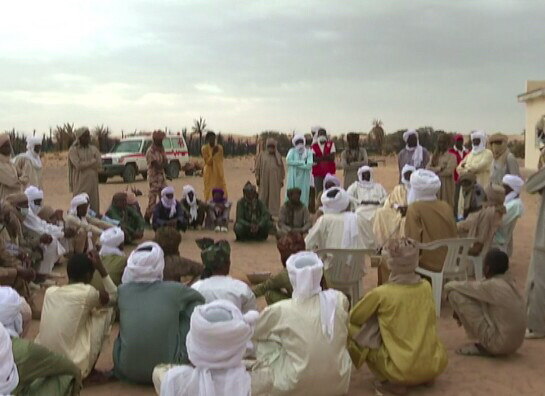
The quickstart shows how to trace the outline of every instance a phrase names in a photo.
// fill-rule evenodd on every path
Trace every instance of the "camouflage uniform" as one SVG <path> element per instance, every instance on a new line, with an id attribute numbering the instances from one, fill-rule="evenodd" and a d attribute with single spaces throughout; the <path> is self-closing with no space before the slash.
<path id="1" fill-rule="evenodd" d="M 168 162 L 165 152 L 163 148 L 157 148 L 153 143 L 146 153 L 146 160 L 148 168 L 147 174 L 149 185 L 149 199 L 147 208 L 144 217 L 148 223 L 157 200 L 160 196 L 161 191 L 166 185 L 166 180 L 164 170 Z M 154 160 L 162 168 L 158 170 L 151 165 Z"/>
<path id="2" fill-rule="evenodd" d="M 231 250 L 228 242 L 224 240 L 221 240 L 217 242 L 209 238 L 202 238 L 195 241 L 201 250 L 201 259 L 204 265 L 204 270 L 201 277 L 203 279 L 210 277 L 218 267 L 220 267 L 230 260 L 230 254 Z"/>

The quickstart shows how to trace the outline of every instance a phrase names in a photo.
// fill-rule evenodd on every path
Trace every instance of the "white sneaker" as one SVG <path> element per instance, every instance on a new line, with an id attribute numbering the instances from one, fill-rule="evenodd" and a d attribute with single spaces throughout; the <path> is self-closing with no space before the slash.
<path id="1" fill-rule="evenodd" d="M 220 226 L 216 226 L 215 228 L 215 232 L 220 232 L 221 231 L 221 227 Z"/>
<path id="2" fill-rule="evenodd" d="M 226 227 L 221 227 L 221 232 L 227 233 L 228 232 L 228 228 Z"/>
<path id="3" fill-rule="evenodd" d="M 525 334 L 525 338 L 528 339 L 536 339 L 545 338 L 545 334 L 537 333 L 536 333 L 529 329 L 527 329 Z"/>

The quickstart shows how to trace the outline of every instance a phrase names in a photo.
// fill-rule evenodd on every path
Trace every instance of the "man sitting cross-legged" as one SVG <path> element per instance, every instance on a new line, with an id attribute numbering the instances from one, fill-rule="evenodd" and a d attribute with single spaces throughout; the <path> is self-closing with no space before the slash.
<path id="1" fill-rule="evenodd" d="M 145 221 L 141 214 L 135 210 L 135 209 L 128 205 L 127 192 L 120 192 L 113 195 L 110 207 L 106 213 L 108 217 L 119 222 L 118 226 L 124 231 L 125 243 L 130 244 L 142 238 L 144 233 Z"/>
<path id="2" fill-rule="evenodd" d="M 485 279 L 481 281 L 451 281 L 445 287 L 445 293 L 454 311 L 454 316 L 459 324 L 463 326 L 469 337 L 475 341 L 460 348 L 456 352 L 465 355 L 505 355 L 513 353 L 523 344 L 526 328 L 526 320 L 525 303 L 513 280 L 507 273 L 509 266 L 509 259 L 507 254 L 497 249 L 492 249 L 485 255 L 483 268 Z"/>
<path id="3" fill-rule="evenodd" d="M 262 241 L 267 239 L 271 223 L 271 217 L 265 205 L 258 197 L 256 187 L 249 182 L 247 182 L 243 189 L 243 197 L 238 201 L 236 211 L 236 219 L 234 229 L 237 241 L 246 241 L 251 240 Z"/>

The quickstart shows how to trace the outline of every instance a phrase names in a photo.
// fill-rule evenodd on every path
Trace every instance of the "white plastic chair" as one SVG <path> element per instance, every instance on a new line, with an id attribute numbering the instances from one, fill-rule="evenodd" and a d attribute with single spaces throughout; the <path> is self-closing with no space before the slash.
<path id="1" fill-rule="evenodd" d="M 477 281 L 482 280 L 484 276 L 483 273 L 483 263 L 484 257 L 489 250 L 493 243 L 491 239 L 487 244 L 484 245 L 481 251 L 478 256 L 467 256 L 468 261 L 473 265 L 474 272 L 474 276 Z"/>
<path id="2" fill-rule="evenodd" d="M 474 242 L 476 238 L 455 238 L 449 239 L 437 240 L 432 242 L 419 244 L 420 250 L 434 250 L 443 247 L 447 247 L 447 252 L 441 272 L 436 272 L 417 267 L 415 272 L 431 279 L 433 295 L 435 304 L 437 317 L 440 317 L 441 303 L 443 284 L 445 279 L 467 279 L 467 274 L 465 265 L 468 251 Z"/>
<path id="3" fill-rule="evenodd" d="M 347 295 L 352 307 L 360 300 L 363 295 L 363 278 L 365 274 L 365 263 L 367 259 L 370 263 L 370 256 L 376 253 L 371 249 L 321 249 L 315 252 L 321 258 L 324 263 L 324 275 L 326 279 L 328 287 L 338 290 Z"/>

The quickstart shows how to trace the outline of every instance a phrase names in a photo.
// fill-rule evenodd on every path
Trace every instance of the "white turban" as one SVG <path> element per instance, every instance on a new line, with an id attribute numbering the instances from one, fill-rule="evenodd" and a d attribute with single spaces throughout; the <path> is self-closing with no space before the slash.
<path id="1" fill-rule="evenodd" d="M 41 159 L 39 154 L 34 151 L 35 145 L 42 145 L 42 139 L 37 137 L 28 137 L 27 140 L 26 152 L 21 155 L 29 160 L 35 168 L 40 169 L 42 168 L 42 164 Z"/>
<path id="2" fill-rule="evenodd" d="M 438 176 L 434 172 L 423 169 L 418 169 L 412 173 L 410 180 L 410 189 L 408 199 L 409 204 L 420 201 L 432 201 L 437 199 L 437 193 L 441 186 L 441 182 Z"/>
<path id="3" fill-rule="evenodd" d="M 69 213 L 72 215 L 77 215 L 77 210 L 78 206 L 89 203 L 89 197 L 87 193 L 82 193 L 73 197 L 71 201 Z"/>
<path id="4" fill-rule="evenodd" d="M 302 301 L 319 294 L 320 300 L 320 315 L 323 333 L 331 342 L 334 335 L 334 330 L 335 314 L 337 302 L 337 292 L 331 289 L 323 292 L 320 284 L 323 273 L 323 263 L 315 253 L 311 252 L 300 252 L 290 256 L 286 263 L 288 275 L 293 288 L 293 299 L 296 301 Z"/>
<path id="5" fill-rule="evenodd" d="M 504 203 L 507 203 L 519 196 L 521 191 L 524 184 L 524 180 L 520 177 L 516 175 L 507 174 L 502 178 L 502 183 L 508 186 L 513 190 L 505 196 L 505 199 Z"/>
<path id="6" fill-rule="evenodd" d="M 168 194 L 173 194 L 174 196 L 175 191 L 173 187 L 170 186 L 164 187 L 161 192 L 161 202 L 164 207 L 168 209 L 170 209 L 169 218 L 173 218 L 175 216 L 176 212 L 176 205 L 177 203 L 175 198 L 170 199 L 165 196 Z"/>
<path id="7" fill-rule="evenodd" d="M 416 170 L 417 169 L 413 166 L 408 164 L 405 164 L 402 169 L 401 174 L 401 180 L 404 185 L 408 188 L 410 187 L 410 181 L 409 179 L 405 179 L 404 175 L 408 172 L 415 172 Z"/>
<path id="8" fill-rule="evenodd" d="M 124 252 L 119 249 L 119 246 L 123 243 L 125 238 L 124 233 L 121 228 L 117 227 L 112 227 L 105 230 L 101 233 L 100 239 L 101 249 L 99 253 L 101 257 L 102 256 L 113 255 L 120 256 L 124 256 Z"/>
<path id="9" fill-rule="evenodd" d="M 413 152 L 412 159 L 413 164 L 417 169 L 422 164 L 423 158 L 423 149 L 419 142 L 419 137 L 417 131 L 414 129 L 410 129 L 403 133 L 403 139 L 406 144 L 406 150 Z M 408 139 L 412 135 L 416 136 L 417 142 L 417 147 L 409 147 L 407 143 Z"/>
<path id="10" fill-rule="evenodd" d="M 342 248 L 350 248 L 358 244 L 359 232 L 357 215 L 350 211 L 346 211 L 350 203 L 350 198 L 347 192 L 343 189 L 339 187 L 332 187 L 322 193 L 321 201 L 322 203 L 322 211 L 326 214 L 343 214 L 344 218 L 344 227 L 341 245 Z M 327 194 L 335 190 L 338 191 L 334 197 L 330 198 Z"/>
<path id="11" fill-rule="evenodd" d="M 374 185 L 372 174 L 372 168 L 366 165 L 364 165 L 359 168 L 357 172 L 357 176 L 359 181 L 359 185 L 364 188 L 372 188 Z M 363 173 L 366 173 L 367 171 L 370 175 L 370 180 L 365 182 L 362 178 Z"/>
<path id="12" fill-rule="evenodd" d="M 44 195 L 43 191 L 38 188 L 34 186 L 30 186 L 26 188 L 24 192 L 28 200 L 29 206 L 29 207 L 34 214 L 37 216 L 43 205 L 39 205 L 39 206 L 34 203 L 35 200 L 43 200 L 44 196 Z"/>
<path id="13" fill-rule="evenodd" d="M 0 395 L 10 395 L 17 386 L 19 382 L 19 378 L 17 368 L 14 360 L 12 348 L 12 344 L 9 333 L 7 331 L 4 326 L 0 325 Z"/>
<path id="14" fill-rule="evenodd" d="M 22 308 L 24 301 L 20 295 L 11 287 L 3 286 L 0 289 L 0 322 L 12 337 L 19 337 L 23 331 L 23 325 Z"/>
<path id="15" fill-rule="evenodd" d="M 189 205 L 190 211 L 190 215 L 191 221 L 195 221 L 197 219 L 198 213 L 198 206 L 195 189 L 190 185 L 187 185 L 183 186 L 183 197 L 188 205 Z M 190 200 L 188 195 L 190 191 L 191 192 L 193 193 L 193 198 L 194 199 Z"/>
<path id="16" fill-rule="evenodd" d="M 122 282 L 123 284 L 135 282 L 142 283 L 151 283 L 157 281 L 162 281 L 163 277 L 164 264 L 164 253 L 160 246 L 154 242 L 149 241 L 141 244 L 131 253 L 127 261 L 127 265 L 122 276 Z"/>
<path id="17" fill-rule="evenodd" d="M 480 142 L 478 146 L 473 146 L 472 148 L 472 152 L 476 154 L 480 153 L 486 149 L 486 135 L 483 131 L 479 130 L 471 132 L 471 140 L 475 139 L 476 138 L 480 139 Z"/>

